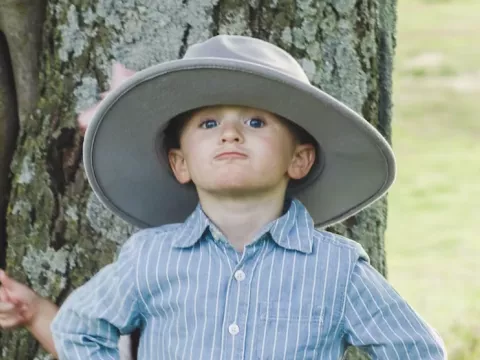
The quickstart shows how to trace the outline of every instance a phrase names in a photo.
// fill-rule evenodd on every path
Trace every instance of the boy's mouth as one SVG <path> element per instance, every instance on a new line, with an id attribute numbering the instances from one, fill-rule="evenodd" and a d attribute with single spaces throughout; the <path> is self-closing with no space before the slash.
<path id="1" fill-rule="evenodd" d="M 216 160 L 235 159 L 243 159 L 247 157 L 247 155 L 243 153 L 235 151 L 226 151 L 216 155 L 214 158 Z"/>

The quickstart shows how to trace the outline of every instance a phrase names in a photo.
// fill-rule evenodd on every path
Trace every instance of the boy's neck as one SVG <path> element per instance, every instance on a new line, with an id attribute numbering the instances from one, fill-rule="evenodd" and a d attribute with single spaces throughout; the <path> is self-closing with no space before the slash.
<path id="1" fill-rule="evenodd" d="M 253 241 L 254 236 L 267 224 L 281 216 L 284 207 L 285 195 L 271 194 L 257 195 L 249 197 L 218 197 L 211 194 L 199 192 L 200 203 L 204 212 L 209 218 L 227 238 L 231 245 L 238 251 L 242 252 L 245 246 Z"/>

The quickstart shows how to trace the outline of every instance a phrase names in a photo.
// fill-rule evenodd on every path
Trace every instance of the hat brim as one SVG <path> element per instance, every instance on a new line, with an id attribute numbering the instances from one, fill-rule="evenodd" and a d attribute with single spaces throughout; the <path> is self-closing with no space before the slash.
<path id="1" fill-rule="evenodd" d="M 307 207 L 317 227 L 324 227 L 340 221 L 354 214 L 384 195 L 395 179 L 395 160 L 390 147 L 381 135 L 363 118 L 335 99 L 317 88 L 270 68 L 241 61 L 210 58 L 191 60 L 178 60 L 154 66 L 137 73 L 104 99 L 95 114 L 87 130 L 84 145 L 84 161 L 87 177 L 94 191 L 107 208 L 126 221 L 140 228 L 183 222 L 196 206 L 198 199 L 194 188 L 179 184 L 173 176 L 165 161 L 159 161 L 156 141 L 159 130 L 165 127 L 169 120 L 181 113 L 196 108 L 212 105 L 232 105 L 247 106 L 267 110 L 291 120 L 306 129 L 320 144 L 323 162 L 322 172 L 314 181 L 294 195 Z"/>

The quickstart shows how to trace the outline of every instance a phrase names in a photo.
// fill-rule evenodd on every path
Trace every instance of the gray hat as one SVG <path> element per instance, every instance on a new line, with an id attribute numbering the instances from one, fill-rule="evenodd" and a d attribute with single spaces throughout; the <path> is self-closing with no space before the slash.
<path id="1" fill-rule="evenodd" d="M 183 59 L 162 63 L 138 72 L 106 97 L 99 106 L 87 130 L 84 145 L 84 161 L 88 180 L 100 200 L 114 213 L 137 227 L 149 227 L 184 221 L 199 202 L 194 188 L 179 184 L 174 177 L 164 156 L 159 154 L 159 139 L 170 120 L 179 114 L 197 108 L 215 105 L 236 105 L 263 109 L 289 119 L 309 132 L 317 140 L 319 161 L 301 186 L 289 189 L 290 195 L 295 196 L 305 205 L 314 220 L 316 226 L 325 227 L 353 215 L 385 194 L 395 178 L 395 160 L 391 148 L 378 131 L 359 115 L 321 90 L 311 85 L 304 71 L 291 55 L 276 46 L 264 41 L 248 37 L 221 35 L 189 47 Z"/>

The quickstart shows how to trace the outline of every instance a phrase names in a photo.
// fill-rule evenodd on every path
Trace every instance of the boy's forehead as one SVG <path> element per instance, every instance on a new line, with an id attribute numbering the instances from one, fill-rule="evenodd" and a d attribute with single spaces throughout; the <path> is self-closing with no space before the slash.
<path id="1" fill-rule="evenodd" d="M 255 108 L 237 105 L 215 105 L 209 106 L 204 107 L 194 110 L 192 116 L 200 114 L 211 113 L 221 113 L 233 111 L 241 113 L 263 113 L 268 114 L 272 116 L 276 116 L 276 115 L 266 110 Z"/>

